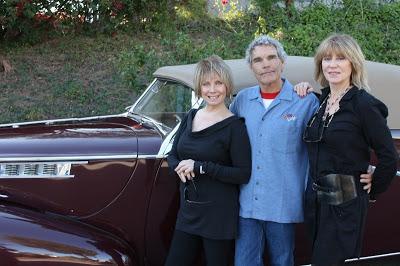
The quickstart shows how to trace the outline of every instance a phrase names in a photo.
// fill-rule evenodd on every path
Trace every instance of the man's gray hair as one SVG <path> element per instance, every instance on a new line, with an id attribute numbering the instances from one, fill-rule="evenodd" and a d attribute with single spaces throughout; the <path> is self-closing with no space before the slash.
<path id="1" fill-rule="evenodd" d="M 255 48 L 256 47 L 261 45 L 272 46 L 276 48 L 278 56 L 282 62 L 285 62 L 287 55 L 281 43 L 277 40 L 267 35 L 261 35 L 252 41 L 249 45 L 246 51 L 246 60 L 248 64 L 252 64 L 252 53 Z"/>

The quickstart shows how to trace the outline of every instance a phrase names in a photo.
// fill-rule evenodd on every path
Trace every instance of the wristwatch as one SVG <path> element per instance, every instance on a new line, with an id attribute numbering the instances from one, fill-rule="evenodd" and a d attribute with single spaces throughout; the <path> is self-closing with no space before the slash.
<path id="1" fill-rule="evenodd" d="M 199 169 L 199 173 L 201 174 L 205 174 L 205 172 L 202 164 L 200 164 Z"/>

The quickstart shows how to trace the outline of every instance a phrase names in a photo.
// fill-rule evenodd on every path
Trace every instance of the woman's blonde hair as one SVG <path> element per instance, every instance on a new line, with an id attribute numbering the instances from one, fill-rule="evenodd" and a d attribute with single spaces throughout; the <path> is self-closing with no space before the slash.
<path id="1" fill-rule="evenodd" d="M 350 36 L 346 34 L 332 34 L 321 43 L 317 49 L 314 59 L 315 65 L 315 71 L 314 75 L 315 79 L 321 86 L 325 87 L 330 86 L 324 75 L 322 69 L 322 61 L 324 57 L 334 54 L 341 56 L 343 56 L 350 61 L 352 68 L 351 78 L 350 83 L 356 86 L 360 89 L 364 89 L 368 90 L 370 89 L 368 84 L 367 75 L 365 67 L 365 58 L 363 53 L 360 47 L 356 41 Z"/>
<path id="2" fill-rule="evenodd" d="M 195 92 L 196 96 L 201 97 L 201 85 L 204 81 L 206 79 L 212 74 L 217 74 L 226 87 L 226 95 L 228 98 L 231 97 L 233 90 L 233 84 L 231 71 L 229 67 L 218 55 L 213 55 L 198 62 L 195 72 L 194 81 Z"/>

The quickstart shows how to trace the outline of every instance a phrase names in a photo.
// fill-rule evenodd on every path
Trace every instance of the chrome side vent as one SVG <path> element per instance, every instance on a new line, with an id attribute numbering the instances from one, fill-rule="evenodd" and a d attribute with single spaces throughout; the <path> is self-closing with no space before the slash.
<path id="1" fill-rule="evenodd" d="M 44 164 L 42 168 L 42 174 L 45 175 L 55 175 L 56 173 L 56 164 Z"/>
<path id="2" fill-rule="evenodd" d="M 7 175 L 18 175 L 19 173 L 19 165 L 14 165 L 8 164 L 3 168 L 5 168 L 4 171 L 6 174 Z"/>
<path id="3" fill-rule="evenodd" d="M 36 175 L 37 173 L 37 165 L 33 164 L 25 164 L 23 169 L 23 175 Z"/>
<path id="4" fill-rule="evenodd" d="M 87 164 L 87 161 L 80 161 L 76 162 L 39 162 L 35 163 L 31 162 L 23 163 L 0 163 L 0 178 L 71 178 L 75 176 L 71 174 L 71 166 L 77 164 Z"/>

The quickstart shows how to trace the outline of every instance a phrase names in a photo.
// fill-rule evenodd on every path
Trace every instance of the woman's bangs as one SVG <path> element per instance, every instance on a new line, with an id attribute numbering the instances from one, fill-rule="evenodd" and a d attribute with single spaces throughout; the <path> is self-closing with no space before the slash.
<path id="1" fill-rule="evenodd" d="M 346 50 L 336 42 L 329 42 L 325 50 L 324 57 L 329 56 L 334 56 L 332 55 L 341 56 L 339 57 L 343 56 L 347 58 L 347 57 L 344 52 Z"/>

